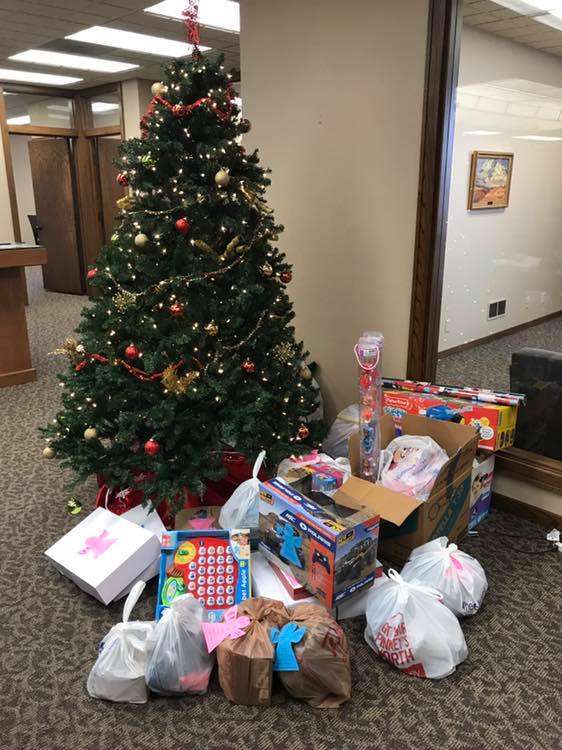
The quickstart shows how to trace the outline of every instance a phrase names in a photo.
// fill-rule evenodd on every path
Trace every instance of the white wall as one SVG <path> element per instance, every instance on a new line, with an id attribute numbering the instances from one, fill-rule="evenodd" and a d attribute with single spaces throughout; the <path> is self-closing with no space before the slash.
<path id="1" fill-rule="evenodd" d="M 244 110 L 254 127 L 245 139 L 246 148 L 259 147 L 263 164 L 273 169 L 269 200 L 278 221 L 286 225 L 279 244 L 294 265 L 294 277 L 288 291 L 295 305 L 297 333 L 320 366 L 323 390 L 329 417 L 356 398 L 357 379 L 352 346 L 364 330 L 381 329 L 385 335 L 384 370 L 388 375 L 404 375 L 406 367 L 415 230 L 427 31 L 428 0 L 359 0 L 345 7 L 338 0 L 241 0 L 241 75 Z"/>
<path id="2" fill-rule="evenodd" d="M 34 243 L 34 238 L 28 216 L 36 213 L 31 170 L 28 148 L 28 143 L 31 137 L 20 135 L 9 135 L 18 207 L 19 222 L 23 242 Z"/>
<path id="3" fill-rule="evenodd" d="M 562 309 L 562 214 L 560 200 L 562 192 L 562 141 L 540 142 L 517 139 L 518 135 L 562 136 L 562 59 L 465 26 L 463 32 L 446 250 L 439 347 L 441 351 L 535 319 Z M 515 153 L 509 207 L 505 209 L 468 211 L 467 202 L 471 154 L 474 149 Z M 494 321 L 487 321 L 488 303 L 507 298 L 507 315 Z M 475 135 L 470 133 L 476 130 L 492 131 L 499 134 Z"/>

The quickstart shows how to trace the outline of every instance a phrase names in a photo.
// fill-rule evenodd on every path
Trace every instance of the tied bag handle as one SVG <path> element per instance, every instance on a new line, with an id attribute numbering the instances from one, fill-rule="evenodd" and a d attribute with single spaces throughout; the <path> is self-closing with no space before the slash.
<path id="1" fill-rule="evenodd" d="M 128 623 L 132 611 L 138 601 L 144 590 L 147 582 L 141 580 L 135 583 L 128 595 L 124 605 L 122 623 Z"/>
<path id="2" fill-rule="evenodd" d="M 260 470 L 266 455 L 266 451 L 262 450 L 257 457 L 253 467 L 252 475 L 252 479 L 255 480 L 254 483 L 257 487 L 258 478 L 258 474 Z"/>
<path id="3" fill-rule="evenodd" d="M 406 590 L 409 589 L 418 591 L 442 601 L 443 599 L 441 593 L 434 588 L 424 585 L 424 584 L 405 581 L 399 573 L 394 569 L 389 569 L 388 574 L 388 578 Z"/>

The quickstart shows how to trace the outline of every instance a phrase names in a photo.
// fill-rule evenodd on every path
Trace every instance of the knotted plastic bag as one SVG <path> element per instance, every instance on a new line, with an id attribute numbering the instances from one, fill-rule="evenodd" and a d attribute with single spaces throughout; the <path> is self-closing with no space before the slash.
<path id="1" fill-rule="evenodd" d="M 344 457 L 349 458 L 349 441 L 352 435 L 359 431 L 359 408 L 358 404 L 352 404 L 344 409 L 338 414 L 322 444 L 323 451 L 333 458 Z"/>
<path id="2" fill-rule="evenodd" d="M 296 661 L 297 669 L 279 671 L 278 675 L 283 685 L 292 696 L 318 708 L 337 708 L 351 697 L 351 674 L 348 644 L 344 631 L 323 606 L 303 603 L 295 606 L 290 611 L 291 622 L 281 631 L 278 637 L 282 642 L 283 630 L 294 626 L 298 628 L 297 635 L 304 629 L 304 635 L 291 646 Z"/>
<path id="3" fill-rule="evenodd" d="M 259 528 L 259 485 L 258 474 L 265 456 L 265 451 L 261 451 L 256 460 L 253 468 L 252 477 L 239 485 L 222 508 L 219 517 L 219 524 L 224 529 L 247 528 Z"/>
<path id="4" fill-rule="evenodd" d="M 366 611 L 367 625 L 364 638 L 377 655 L 408 674 L 420 677 L 437 679 L 451 675 L 468 654 L 465 639 L 456 616 L 442 603 L 440 594 L 433 588 L 405 581 L 395 570 L 390 570 L 388 575 L 376 580 L 368 596 Z"/>
<path id="5" fill-rule="evenodd" d="M 209 654 L 203 637 L 202 624 L 207 618 L 206 612 L 199 602 L 190 594 L 184 594 L 174 599 L 156 625 L 154 633 L 154 647 L 146 669 L 146 683 L 153 692 L 165 695 L 202 694 L 206 692 L 214 663 L 214 656 Z"/>
<path id="6" fill-rule="evenodd" d="M 243 635 L 224 640 L 217 646 L 217 658 L 220 684 L 227 698 L 235 703 L 245 705 L 269 705 L 271 698 L 273 664 L 276 650 L 270 640 L 269 633 L 272 627 L 282 628 L 290 619 L 289 613 L 281 601 L 257 597 L 245 601 L 237 605 L 237 617 L 248 616 L 250 621 Z"/>
<path id="7" fill-rule="evenodd" d="M 401 573 L 403 579 L 410 582 L 418 582 L 434 588 L 441 593 L 445 605 L 458 616 L 475 614 L 479 609 L 488 587 L 486 576 L 482 567 L 476 559 L 458 549 L 457 544 L 448 544 L 448 537 L 440 537 L 413 550 Z"/>
<path id="8" fill-rule="evenodd" d="M 145 581 L 139 581 L 132 588 L 124 604 L 122 622 L 114 626 L 100 643 L 100 652 L 87 680 L 87 691 L 93 697 L 118 702 L 144 703 L 149 699 L 145 681 L 145 669 L 152 645 L 152 637 L 156 622 L 129 621 L 130 614 L 145 587 Z"/>

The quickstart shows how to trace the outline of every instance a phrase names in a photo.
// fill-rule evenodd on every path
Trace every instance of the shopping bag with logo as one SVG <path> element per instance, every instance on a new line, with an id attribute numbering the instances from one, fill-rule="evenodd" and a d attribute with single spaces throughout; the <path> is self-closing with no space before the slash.
<path id="1" fill-rule="evenodd" d="M 139 581 L 134 585 L 125 602 L 123 612 L 123 620 L 112 628 L 100 644 L 98 657 L 89 675 L 87 682 L 88 693 L 93 697 L 117 702 L 146 703 L 148 696 L 145 680 L 145 670 L 152 643 L 152 638 L 155 622 L 129 621 L 130 614 L 146 585 L 144 581 Z"/>
<path id="2" fill-rule="evenodd" d="M 281 629 L 273 628 L 270 632 L 270 638 L 276 645 L 276 657 L 273 669 L 277 671 L 282 684 L 292 696 L 318 708 L 337 708 L 351 697 L 351 675 L 349 651 L 345 632 L 323 606 L 304 603 L 295 606 L 289 610 L 291 621 Z"/>
<path id="3" fill-rule="evenodd" d="M 434 588 L 441 593 L 445 605 L 458 616 L 475 614 L 479 609 L 488 587 L 486 575 L 480 563 L 473 557 L 459 550 L 456 544 L 448 544 L 448 537 L 439 537 L 413 550 L 401 573 L 403 579 L 410 582 L 418 582 Z"/>
<path id="4" fill-rule="evenodd" d="M 420 677 L 437 679 L 451 675 L 468 654 L 465 639 L 456 616 L 442 603 L 440 593 L 427 586 L 407 582 L 392 568 L 388 575 L 376 580 L 368 596 L 366 612 L 367 625 L 364 638 L 377 655 L 404 672 Z"/>
<path id="5" fill-rule="evenodd" d="M 154 632 L 154 647 L 146 669 L 146 682 L 151 691 L 164 695 L 201 694 L 206 693 L 214 662 L 214 656 L 208 653 L 203 635 L 202 625 L 206 620 L 206 612 L 197 599 L 190 594 L 183 594 L 172 600 L 157 623 Z"/>
<path id="6" fill-rule="evenodd" d="M 265 456 L 265 451 L 261 451 L 254 464 L 252 477 L 239 485 L 221 509 L 219 523 L 223 529 L 241 528 L 245 527 L 254 528 L 259 527 L 259 485 L 258 474 Z"/>

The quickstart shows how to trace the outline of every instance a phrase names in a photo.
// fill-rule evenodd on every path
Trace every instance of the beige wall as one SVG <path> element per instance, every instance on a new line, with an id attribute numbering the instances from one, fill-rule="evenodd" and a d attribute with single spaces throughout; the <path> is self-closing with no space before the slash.
<path id="1" fill-rule="evenodd" d="M 9 136 L 16 190 L 20 228 L 23 242 L 33 243 L 35 239 L 27 216 L 35 214 L 35 203 L 28 146 L 31 137 L 22 135 L 11 135 Z"/>
<path id="2" fill-rule="evenodd" d="M 6 171 L 5 157 L 4 150 L 0 142 L 0 242 L 14 242 L 14 237 L 10 203 L 10 199 Z"/>
<path id="3" fill-rule="evenodd" d="M 122 93 L 123 115 L 125 138 L 140 137 L 140 120 L 146 111 L 152 97 L 150 89 L 153 81 L 141 79 L 130 79 L 122 82 Z"/>
<path id="4" fill-rule="evenodd" d="M 269 198 L 277 220 L 287 226 L 279 244 L 294 265 L 294 278 L 288 290 L 295 304 L 297 333 L 321 367 L 321 380 L 329 416 L 356 399 L 356 372 L 352 348 L 361 331 L 380 329 L 385 334 L 384 373 L 404 376 L 406 367 L 417 196 L 427 30 L 427 0 L 358 0 L 348 7 L 335 0 L 241 0 L 241 73 L 244 110 L 253 125 L 245 147 L 259 146 L 263 164 L 273 169 Z"/>

